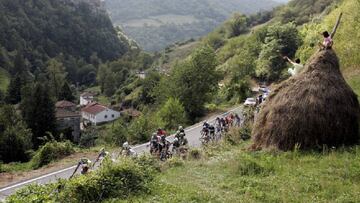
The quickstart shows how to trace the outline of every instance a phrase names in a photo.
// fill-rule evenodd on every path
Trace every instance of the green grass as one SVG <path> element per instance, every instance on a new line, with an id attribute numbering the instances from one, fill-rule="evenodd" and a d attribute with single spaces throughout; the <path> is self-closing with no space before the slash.
<path id="1" fill-rule="evenodd" d="M 111 103 L 110 98 L 100 93 L 101 92 L 100 87 L 101 86 L 93 86 L 95 87 L 91 87 L 84 90 L 83 92 L 91 92 L 98 93 L 98 96 L 96 96 L 96 101 L 100 103 L 101 104 L 106 105 L 110 105 Z"/>
<path id="2" fill-rule="evenodd" d="M 29 162 L 23 163 L 17 162 L 6 164 L 1 164 L 0 162 L 0 173 L 3 172 L 7 172 L 11 173 L 16 172 L 22 172 L 29 171 L 33 170 L 32 164 L 29 160 Z"/>
<path id="3" fill-rule="evenodd" d="M 360 101 L 360 75 L 355 75 L 357 76 L 351 77 L 348 81 L 349 85 L 351 86 L 354 91 L 358 96 L 358 97 Z"/>
<path id="4" fill-rule="evenodd" d="M 84 92 L 100 92 L 100 86 L 95 86 L 88 88 L 83 91 Z"/>
<path id="5" fill-rule="evenodd" d="M 111 103 L 109 98 L 104 95 L 98 95 L 100 96 L 96 96 L 98 97 L 96 98 L 99 103 L 103 105 L 110 105 Z"/>
<path id="6" fill-rule="evenodd" d="M 0 90 L 4 92 L 6 91 L 8 86 L 10 82 L 10 80 L 9 73 L 5 70 L 2 68 L 0 68 Z"/>
<path id="7" fill-rule="evenodd" d="M 158 175 L 152 186 L 152 192 L 148 195 L 126 200 L 130 202 L 360 202 L 360 147 L 320 153 L 282 152 L 247 152 L 244 145 L 235 147 L 222 146 L 226 149 L 212 151 L 216 156 L 199 160 L 186 161 L 183 165 L 171 168 Z M 121 200 L 114 200 L 114 202 L 121 202 Z"/>

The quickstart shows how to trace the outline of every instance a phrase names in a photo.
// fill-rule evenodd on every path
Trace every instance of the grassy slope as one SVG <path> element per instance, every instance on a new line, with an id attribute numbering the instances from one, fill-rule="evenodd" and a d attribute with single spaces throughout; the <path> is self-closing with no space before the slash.
<path id="1" fill-rule="evenodd" d="M 302 30 L 304 37 L 304 44 L 297 53 L 305 62 L 311 54 L 315 52 L 317 48 L 310 45 L 315 44 L 321 39 L 320 33 L 324 30 L 328 30 L 331 31 L 340 12 L 344 14 L 339 28 L 334 39 L 334 48 L 339 58 L 342 72 L 345 78 L 349 84 L 360 97 L 360 56 L 358 53 L 360 49 L 360 40 L 359 42 L 360 34 L 360 1 L 356 0 L 344 0 L 341 4 L 328 15 L 318 24 L 313 23 L 305 26 Z"/>
<path id="2" fill-rule="evenodd" d="M 9 75 L 7 71 L 1 68 L 0 69 L 0 90 L 3 92 L 5 92 L 10 82 L 10 80 Z"/>
<path id="3" fill-rule="evenodd" d="M 310 153 L 290 152 L 286 153 L 250 152 L 243 150 L 244 146 L 226 147 L 220 151 L 211 151 L 219 155 L 209 158 L 204 158 L 198 161 L 186 161 L 183 166 L 174 167 L 159 175 L 153 185 L 151 194 L 139 198 L 127 200 L 131 202 L 360 202 L 360 147 L 356 148 L 325 153 Z"/>
<path id="4" fill-rule="evenodd" d="M 193 51 L 195 49 L 199 46 L 200 42 L 199 40 L 192 42 L 188 42 L 184 44 L 179 45 L 177 44 L 172 45 L 170 50 L 163 53 L 162 54 L 162 58 L 158 59 L 157 63 L 160 65 L 163 70 L 169 70 L 174 66 L 177 61 L 182 60 L 188 57 Z M 166 60 L 163 59 L 166 58 Z"/>

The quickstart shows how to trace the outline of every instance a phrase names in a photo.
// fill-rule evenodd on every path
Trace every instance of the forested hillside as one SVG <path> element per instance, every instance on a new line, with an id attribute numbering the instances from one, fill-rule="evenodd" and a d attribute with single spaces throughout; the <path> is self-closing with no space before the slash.
<path id="1" fill-rule="evenodd" d="M 76 102 L 76 96 L 82 89 L 96 84 L 96 80 L 99 67 L 106 67 L 111 66 L 113 72 L 111 74 L 113 80 L 106 78 L 111 84 L 111 88 L 115 91 L 132 73 L 129 69 L 144 68 L 143 63 L 147 55 L 141 54 L 138 48 L 128 41 L 126 36 L 114 28 L 108 15 L 102 7 L 96 3 L 101 1 L 65 0 L 1 0 L 0 5 L 0 109 L 1 114 L 0 123 L 0 162 L 29 161 L 33 156 L 29 151 L 36 150 L 49 141 L 56 140 L 62 140 L 64 132 L 59 130 L 56 118 L 55 102 L 65 100 Z"/>
<path id="2" fill-rule="evenodd" d="M 267 15 L 234 15 L 213 31 L 199 41 L 196 46 L 210 45 L 216 51 L 216 55 L 219 63 L 217 68 L 224 73 L 223 83 L 226 86 L 220 90 L 220 97 L 225 96 L 225 101 L 233 99 L 241 101 L 249 95 L 248 88 L 251 81 L 256 80 L 270 83 L 280 81 L 289 77 L 287 70 L 287 65 L 282 56 L 294 57 L 300 53 L 298 49 L 306 49 L 308 56 L 313 53 L 316 49 L 317 40 L 321 41 L 320 28 L 313 32 L 314 26 L 308 27 L 312 24 L 319 26 L 325 24 L 323 20 L 328 18 L 329 13 L 335 9 L 339 1 L 325 0 L 300 0 L 298 1 L 291 1 L 286 5 L 277 8 Z M 183 46 L 178 48 L 175 46 L 167 49 L 157 61 L 160 66 L 168 67 L 168 64 L 174 64 L 178 61 L 187 57 L 182 55 L 180 58 L 171 57 L 177 54 Z M 327 25 L 329 30 L 331 26 L 332 22 Z M 307 42 L 311 36 L 312 43 Z M 305 61 L 306 57 L 300 57 Z M 314 35 L 309 35 L 311 31 Z"/>
<path id="3" fill-rule="evenodd" d="M 75 83 L 91 83 L 91 71 L 95 76 L 96 72 L 94 67 L 88 64 L 96 65 L 100 61 L 114 60 L 126 53 L 128 49 L 128 44 L 126 40 L 120 40 L 107 14 L 98 8 L 85 3 L 74 4 L 69 0 L 30 0 L 26 1 L 18 0 L 1 0 L 0 5 L 0 67 L 5 69 L 13 75 L 17 74 L 15 58 L 23 60 L 26 67 L 32 73 L 43 71 L 48 60 L 55 57 L 64 64 L 71 80 Z"/>
<path id="4" fill-rule="evenodd" d="M 268 10 L 280 4 L 271 0 L 229 0 L 225 1 L 219 0 L 183 0 L 185 1 L 169 0 L 165 1 L 159 0 L 106 0 L 106 6 L 115 25 L 121 26 L 127 34 L 138 42 L 143 49 L 150 51 L 158 51 L 175 42 L 198 37 L 205 35 L 219 25 L 230 16 L 233 12 L 240 12 L 245 14 L 249 14 L 257 12 L 261 10 Z"/>

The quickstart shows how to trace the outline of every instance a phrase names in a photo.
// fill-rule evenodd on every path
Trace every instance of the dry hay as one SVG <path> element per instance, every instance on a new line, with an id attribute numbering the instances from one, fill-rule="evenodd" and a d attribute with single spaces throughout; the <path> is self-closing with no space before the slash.
<path id="1" fill-rule="evenodd" d="M 338 58 L 333 50 L 324 50 L 315 54 L 301 73 L 279 84 L 269 96 L 264 106 L 256 117 L 256 119 L 252 133 L 254 143 L 252 148 L 256 149 L 267 148 L 277 148 L 281 150 L 291 150 L 297 146 L 301 149 L 314 149 L 321 148 L 325 145 L 329 147 L 347 146 L 356 144 L 359 140 L 359 114 L 360 112 L 359 103 L 356 95 L 348 85 L 344 79 L 340 71 Z"/>

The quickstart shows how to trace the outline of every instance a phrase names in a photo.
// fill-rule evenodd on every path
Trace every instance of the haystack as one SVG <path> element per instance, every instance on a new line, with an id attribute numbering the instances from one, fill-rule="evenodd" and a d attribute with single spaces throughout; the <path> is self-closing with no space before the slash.
<path id="1" fill-rule="evenodd" d="M 301 73 L 279 84 L 269 96 L 264 106 L 257 115 L 252 134 L 254 143 L 253 148 L 257 149 L 266 148 L 277 148 L 281 150 L 292 150 L 297 145 L 302 149 L 316 149 L 324 146 L 333 147 L 353 145 L 359 142 L 359 114 L 360 112 L 359 103 L 356 95 L 348 85 L 344 79 L 340 71 L 338 58 L 333 50 L 324 50 L 319 52 L 314 55 Z"/>

